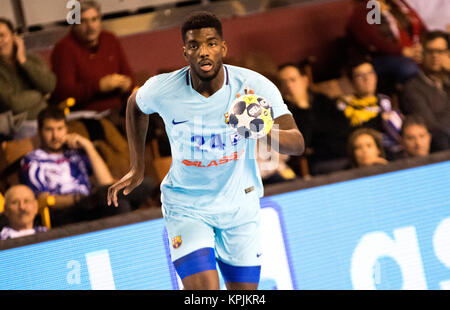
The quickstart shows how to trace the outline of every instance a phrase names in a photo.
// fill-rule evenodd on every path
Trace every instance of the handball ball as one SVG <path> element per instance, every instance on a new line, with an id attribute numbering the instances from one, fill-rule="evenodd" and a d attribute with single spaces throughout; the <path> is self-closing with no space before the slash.
<path id="1" fill-rule="evenodd" d="M 273 122 L 273 111 L 268 102 L 262 97 L 255 95 L 244 95 L 236 99 L 232 104 L 228 114 L 228 125 L 237 131 L 237 133 L 245 138 L 252 139 L 258 139 L 268 134 L 272 128 Z"/>

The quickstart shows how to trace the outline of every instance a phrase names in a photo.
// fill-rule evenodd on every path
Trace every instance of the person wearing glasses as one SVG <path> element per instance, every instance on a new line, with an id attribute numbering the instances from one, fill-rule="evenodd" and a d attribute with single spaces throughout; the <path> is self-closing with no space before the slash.
<path id="1" fill-rule="evenodd" d="M 389 97 L 377 91 L 378 77 L 371 62 L 364 58 L 356 58 L 351 60 L 347 66 L 347 75 L 351 82 L 354 90 L 352 94 L 341 96 L 337 101 L 337 109 L 342 112 L 341 116 L 343 125 L 340 130 L 347 132 L 347 137 L 355 130 L 361 128 L 372 128 L 382 133 L 382 142 L 387 154 L 388 159 L 394 157 L 396 153 L 401 150 L 401 141 L 400 132 L 403 120 L 403 117 L 399 111 L 395 109 Z"/>
<path id="2" fill-rule="evenodd" d="M 400 102 L 402 111 L 406 114 L 412 114 L 421 115 L 424 119 L 433 137 L 431 147 L 432 151 L 446 150 L 450 148 L 450 71 L 449 36 L 447 33 L 439 31 L 428 32 L 422 39 L 423 48 L 423 61 L 421 71 L 413 78 L 406 83 L 403 90 Z"/>

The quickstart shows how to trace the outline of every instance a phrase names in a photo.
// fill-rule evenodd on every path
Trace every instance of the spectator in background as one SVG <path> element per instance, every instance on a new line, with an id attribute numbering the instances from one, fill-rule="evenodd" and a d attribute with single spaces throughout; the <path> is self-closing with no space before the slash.
<path id="1" fill-rule="evenodd" d="M 381 136 L 380 132 L 370 128 L 361 128 L 354 131 L 350 136 L 348 142 L 348 152 L 351 163 L 353 167 L 362 167 L 375 165 L 380 164 L 387 164 L 388 162 L 385 157 L 385 154 L 383 146 L 381 142 Z"/>
<path id="2" fill-rule="evenodd" d="M 56 82 L 56 78 L 44 61 L 32 53 L 27 52 L 23 39 L 18 35 L 10 21 L 4 18 L 0 18 L 0 112 L 2 116 L 0 119 L 3 136 L 18 139 L 37 134 L 37 126 L 35 121 L 39 112 L 47 106 L 47 100 L 54 89 Z"/>
<path id="3" fill-rule="evenodd" d="M 349 35 L 355 44 L 355 53 L 372 56 L 373 64 L 377 73 L 381 79 L 380 89 L 387 94 L 395 92 L 395 83 L 403 83 L 417 73 L 419 69 L 417 63 L 421 63 L 421 52 L 420 37 L 426 30 L 425 26 L 415 11 L 403 0 L 379 0 L 380 14 L 380 22 L 368 23 L 368 14 L 373 10 L 372 6 L 367 7 L 368 0 L 359 0 L 355 6 L 353 14 L 349 20 L 348 29 Z"/>
<path id="4" fill-rule="evenodd" d="M 55 45 L 51 58 L 53 68 L 58 78 L 56 89 L 52 100 L 57 103 L 62 101 L 69 97 L 73 97 L 76 101 L 75 110 L 86 110 L 103 111 L 111 109 L 111 120 L 123 129 L 123 118 L 126 99 L 131 92 L 133 87 L 132 72 L 119 40 L 111 33 L 102 29 L 100 5 L 95 1 L 81 0 L 81 23 L 73 25 L 70 33 Z"/>
<path id="5" fill-rule="evenodd" d="M 305 67 L 301 65 L 299 66 L 291 63 L 287 63 L 280 66 L 278 70 L 277 76 L 283 98 L 294 118 L 298 127 L 303 134 L 305 141 L 307 158 L 311 174 L 317 174 L 326 173 L 342 169 L 347 163 L 346 159 L 345 146 L 347 137 L 342 131 L 338 130 L 339 126 L 338 122 L 340 116 L 334 107 L 334 103 L 327 97 L 321 94 L 313 92 L 309 89 L 309 79 L 306 74 Z M 292 166 L 298 174 L 300 169 L 291 161 Z M 294 161 L 299 157 L 293 156 Z"/>
<path id="6" fill-rule="evenodd" d="M 351 95 L 341 97 L 337 101 L 337 109 L 341 111 L 342 115 L 346 120 L 346 125 L 340 129 L 348 135 L 354 130 L 362 127 L 369 128 L 382 132 L 382 143 L 388 154 L 388 158 L 393 158 L 401 149 L 401 141 L 400 132 L 402 124 L 402 116 L 400 112 L 393 108 L 390 97 L 377 93 L 377 75 L 371 63 L 364 59 L 354 59 L 349 64 L 347 70 L 347 74 L 352 83 L 355 93 Z"/>
<path id="7" fill-rule="evenodd" d="M 405 118 L 405 120 L 402 129 L 402 142 L 404 150 L 403 155 L 404 158 L 409 157 L 418 157 L 430 155 L 431 135 L 429 131 L 423 118 L 419 116 L 409 116 Z"/>
<path id="8" fill-rule="evenodd" d="M 91 141 L 77 134 L 68 134 L 64 112 L 54 107 L 50 107 L 42 111 L 39 115 L 39 135 L 41 142 L 41 148 L 33 151 L 25 156 L 22 162 L 21 180 L 35 192 L 39 200 L 52 201 L 49 205 L 51 212 L 52 225 L 57 226 L 80 221 L 97 219 L 103 217 L 127 212 L 137 208 L 150 196 L 151 185 L 145 180 L 137 191 L 119 199 L 119 208 L 107 207 L 106 200 L 108 186 L 114 182 L 112 175 Z M 90 172 L 94 174 L 94 183 L 98 188 L 92 189 L 89 177 Z"/>
<path id="9" fill-rule="evenodd" d="M 433 137 L 432 142 L 431 151 L 445 150 L 450 148 L 450 93 L 449 40 L 448 34 L 440 31 L 434 31 L 426 34 L 423 39 L 423 60 L 422 71 L 404 85 L 400 101 L 402 111 L 408 115 L 410 114 L 421 115 L 424 119 Z"/>
<path id="10" fill-rule="evenodd" d="M 10 239 L 34 234 L 40 232 L 48 231 L 46 227 L 34 225 L 35 218 L 38 212 L 38 202 L 32 190 L 28 187 L 24 185 L 15 185 L 8 190 L 5 195 L 5 215 L 8 220 L 8 225 L 3 228 L 0 233 L 0 240 Z"/>

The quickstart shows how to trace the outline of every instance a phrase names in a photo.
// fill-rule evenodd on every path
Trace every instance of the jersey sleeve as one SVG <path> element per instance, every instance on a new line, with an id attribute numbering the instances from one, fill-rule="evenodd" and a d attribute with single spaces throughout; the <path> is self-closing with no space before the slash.
<path id="1" fill-rule="evenodd" d="M 159 88 L 159 80 L 160 80 L 159 76 L 155 76 L 148 79 L 143 86 L 138 89 L 136 96 L 136 102 L 141 111 L 146 114 L 150 114 L 158 112 L 157 105 L 158 92 Z"/>
<path id="2" fill-rule="evenodd" d="M 288 109 L 287 105 L 285 104 L 281 94 L 277 87 L 269 80 L 262 75 L 258 75 L 255 79 L 250 82 L 248 86 L 254 91 L 256 95 L 264 97 L 272 107 L 274 115 L 274 119 L 285 114 L 293 115 Z"/>

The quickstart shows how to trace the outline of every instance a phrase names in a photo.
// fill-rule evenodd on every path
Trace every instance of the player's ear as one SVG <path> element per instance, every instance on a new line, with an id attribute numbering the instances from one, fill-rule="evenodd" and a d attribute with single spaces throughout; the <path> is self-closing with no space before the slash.
<path id="1" fill-rule="evenodd" d="M 187 58 L 186 48 L 187 47 L 183 46 L 183 53 L 185 60 L 189 60 Z"/>
<path id="2" fill-rule="evenodd" d="M 227 53 L 228 50 L 227 45 L 225 41 L 222 41 L 222 56 L 225 57 L 226 57 Z"/>

